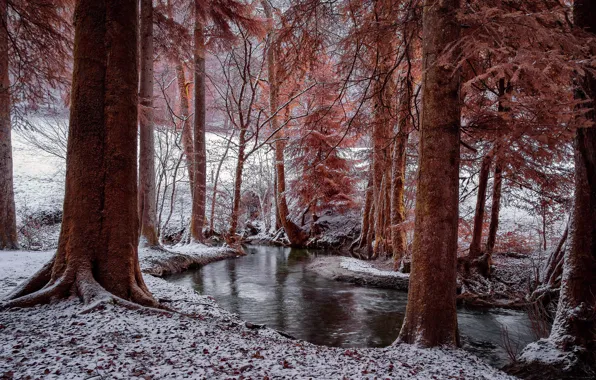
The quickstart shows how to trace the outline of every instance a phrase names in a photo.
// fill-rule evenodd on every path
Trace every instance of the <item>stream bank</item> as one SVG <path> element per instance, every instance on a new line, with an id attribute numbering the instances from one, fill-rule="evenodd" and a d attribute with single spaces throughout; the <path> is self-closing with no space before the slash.
<path id="1" fill-rule="evenodd" d="M 337 281 L 331 277 L 323 276 L 309 268 L 312 263 L 324 261 L 337 263 L 340 257 L 323 255 L 320 251 L 301 250 L 277 247 L 251 247 L 247 249 L 248 255 L 239 259 L 222 261 L 166 278 L 171 283 L 193 289 L 199 293 L 213 296 L 220 306 L 254 325 L 265 325 L 302 340 L 321 345 L 347 348 L 376 347 L 387 347 L 395 341 L 403 319 L 407 302 L 407 292 L 391 288 L 376 288 L 368 286 L 356 286 L 352 283 Z M 520 311 L 500 309 L 471 309 L 459 307 L 458 318 L 464 348 L 497 367 L 507 364 L 509 360 L 503 336 L 505 330 L 513 344 L 522 346 L 535 340 L 527 315 Z M 360 269 L 366 281 L 374 281 L 376 276 L 369 279 L 367 275 L 379 270 L 365 266 L 351 269 Z M 387 281 L 398 281 L 403 286 L 405 274 L 393 274 L 395 278 Z"/>

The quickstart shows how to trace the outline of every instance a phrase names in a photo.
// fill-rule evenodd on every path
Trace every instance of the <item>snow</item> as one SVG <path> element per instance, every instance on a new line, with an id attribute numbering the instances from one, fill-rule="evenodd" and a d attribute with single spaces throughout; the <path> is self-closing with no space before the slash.
<path id="1" fill-rule="evenodd" d="M 397 277 L 405 279 L 409 279 L 409 274 L 407 274 L 395 271 L 390 271 L 380 270 L 373 267 L 370 263 L 365 261 L 347 257 L 342 257 L 340 264 L 340 267 L 353 272 L 370 274 L 370 275 L 382 277 Z"/>
<path id="2" fill-rule="evenodd" d="M 218 307 L 211 297 L 199 295 L 189 288 L 181 287 L 148 275 L 143 275 L 146 283 L 155 296 L 182 313 L 159 313 L 147 309 L 131 310 L 108 304 L 89 313 L 81 314 L 85 307 L 76 299 L 25 309 L 16 309 L 0 312 L 0 341 L 7 343 L 0 345 L 0 376 L 11 378 L 41 377 L 50 379 L 109 378 L 141 379 L 164 378 L 387 378 L 441 379 L 445 378 L 486 379 L 512 379 L 506 375 L 484 363 L 479 359 L 461 350 L 443 348 L 423 349 L 408 345 L 393 346 L 382 349 L 347 349 L 318 346 L 305 342 L 285 338 L 273 330 L 247 324 L 236 316 Z M 0 298 L 51 258 L 53 251 L 35 252 L 0 252 Z"/>

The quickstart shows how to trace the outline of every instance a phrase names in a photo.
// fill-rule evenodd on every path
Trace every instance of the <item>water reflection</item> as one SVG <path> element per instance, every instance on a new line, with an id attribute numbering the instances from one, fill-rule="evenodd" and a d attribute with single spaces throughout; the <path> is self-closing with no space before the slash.
<path id="1" fill-rule="evenodd" d="M 250 247 L 248 257 L 213 263 L 197 270 L 169 277 L 168 281 L 192 287 L 202 294 L 212 295 L 222 307 L 253 323 L 264 324 L 293 336 L 316 344 L 345 347 L 383 347 L 391 344 L 396 338 L 404 316 L 407 298 L 407 293 L 395 290 L 359 287 L 325 279 L 305 270 L 305 266 L 318 252 L 303 250 L 293 250 L 275 247 Z M 501 347 L 502 341 L 501 326 L 506 326 L 513 341 L 519 341 L 522 346 L 533 340 L 527 318 L 523 313 L 503 310 L 475 311 L 462 309 L 458 311 L 458 321 L 465 348 L 484 358 L 497 367 L 507 363 L 507 355 Z"/>

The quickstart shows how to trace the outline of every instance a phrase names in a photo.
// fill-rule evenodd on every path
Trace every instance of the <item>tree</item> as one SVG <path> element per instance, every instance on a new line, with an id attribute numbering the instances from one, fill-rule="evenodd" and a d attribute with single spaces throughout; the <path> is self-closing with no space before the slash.
<path id="1" fill-rule="evenodd" d="M 199 6 L 200 1 L 194 0 L 195 4 L 194 49 L 194 122 L 193 135 L 194 139 L 193 150 L 194 169 L 193 176 L 192 207 L 192 213 L 190 229 L 192 241 L 203 241 L 203 229 L 205 218 L 206 188 L 206 164 L 205 115 L 205 56 L 206 50 L 205 46 L 204 25 L 203 16 L 200 12 L 201 10 Z"/>
<path id="2" fill-rule="evenodd" d="M 295 196 L 299 207 L 304 208 L 303 219 L 310 210 L 313 224 L 315 222 L 319 211 L 332 210 L 341 213 L 354 207 L 355 182 L 351 168 L 352 163 L 341 150 L 353 146 L 354 140 L 345 138 L 342 143 L 341 129 L 346 122 L 345 111 L 350 108 L 349 104 L 340 104 L 337 100 L 338 86 L 329 57 L 321 56 L 316 64 L 312 66 L 308 76 L 313 78 L 319 85 L 306 95 L 298 108 L 304 116 L 295 126 L 288 129 L 290 146 L 288 151 L 296 177 L 289 183 L 291 191 Z"/>
<path id="3" fill-rule="evenodd" d="M 153 63 L 154 59 L 153 36 L 153 7 L 152 0 L 141 0 L 140 7 L 140 74 L 139 104 L 140 112 L 139 126 L 140 132 L 139 138 L 140 142 L 139 147 L 139 187 L 138 200 L 141 240 L 141 245 L 152 247 L 159 245 L 157 222 L 156 188 L 155 177 L 155 148 L 153 118 Z"/>
<path id="4" fill-rule="evenodd" d="M 138 261 L 139 225 L 137 207 L 137 128 L 138 86 L 137 51 L 138 1 L 124 0 L 117 2 L 102 0 L 77 0 L 75 10 L 75 30 L 74 63 L 68 145 L 64 210 L 58 249 L 53 259 L 31 278 L 15 290 L 10 296 L 6 306 L 28 306 L 68 297 L 73 293 L 78 294 L 86 304 L 109 299 L 130 305 L 134 303 L 157 307 L 157 302 L 151 295 L 144 283 Z"/>
<path id="5" fill-rule="evenodd" d="M 194 0 L 194 6 L 194 110 L 194 142 L 193 146 L 194 152 L 193 194 L 190 233 L 192 241 L 202 241 L 206 207 L 206 153 L 205 120 L 206 114 L 205 91 L 205 58 L 206 50 L 205 29 L 207 20 L 211 20 L 223 39 L 232 40 L 234 36 L 228 23 L 235 22 L 245 28 L 251 33 L 255 33 L 261 29 L 259 23 L 251 17 L 251 8 L 243 3 L 233 0 L 222 0 L 209 3 L 198 0 Z"/>
<path id="6" fill-rule="evenodd" d="M 268 36 L 269 44 L 267 48 L 267 59 L 269 90 L 269 109 L 272 116 L 271 121 L 271 129 L 277 132 L 275 143 L 276 203 L 276 206 L 280 221 L 289 240 L 293 246 L 303 246 L 306 242 L 307 236 L 302 229 L 289 218 L 289 211 L 286 198 L 286 184 L 285 173 L 284 152 L 286 143 L 281 130 L 277 114 L 279 106 L 279 89 L 280 85 L 279 76 L 279 69 L 277 59 L 278 47 L 277 38 L 274 27 L 272 10 L 271 6 L 267 0 L 263 0 L 262 3 L 264 9 L 265 15 L 268 19 L 269 29 Z"/>
<path id="7" fill-rule="evenodd" d="M 13 184 L 13 173 L 11 131 L 10 102 L 9 55 L 9 37 L 7 27 L 0 27 L 0 249 L 17 249 L 18 245 Z M 7 25 L 8 21 L 8 8 L 6 0 L 0 0 L 0 17 L 3 25 Z"/>
<path id="8" fill-rule="evenodd" d="M 588 70 L 585 77 L 579 79 L 577 97 L 586 101 L 588 110 L 585 116 L 591 126 L 577 129 L 575 137 L 575 183 L 574 202 L 570 225 L 569 243 L 566 253 L 558 308 L 549 339 L 562 351 L 576 355 L 582 364 L 586 366 L 584 370 L 593 375 L 596 371 L 596 164 L 596 75 L 594 71 Z M 585 0 L 575 0 L 573 14 L 576 27 L 580 28 L 596 36 L 596 2 Z"/>
<path id="9" fill-rule="evenodd" d="M 68 83 L 63 74 L 68 67 L 67 54 L 70 50 L 70 27 L 67 21 L 69 13 L 68 1 L 49 2 L 41 0 L 24 1 L 0 0 L 0 188 L 0 249 L 18 249 L 15 204 L 14 199 L 12 163 L 11 116 L 13 121 L 22 120 L 26 111 L 25 107 L 13 107 L 16 102 L 34 107 L 46 101 L 55 101 L 47 87 L 64 89 Z"/>
<path id="10" fill-rule="evenodd" d="M 425 346 L 456 345 L 458 341 L 456 303 L 456 273 L 459 185 L 460 106 L 459 91 L 459 73 L 444 53 L 459 38 L 460 26 L 456 16 L 459 6 L 459 0 L 436 1 L 430 0 L 424 3 L 422 56 L 424 64 L 420 150 L 420 161 L 416 199 L 416 215 L 412 256 L 412 267 L 405 319 L 398 340 L 403 342 L 419 344 Z"/>

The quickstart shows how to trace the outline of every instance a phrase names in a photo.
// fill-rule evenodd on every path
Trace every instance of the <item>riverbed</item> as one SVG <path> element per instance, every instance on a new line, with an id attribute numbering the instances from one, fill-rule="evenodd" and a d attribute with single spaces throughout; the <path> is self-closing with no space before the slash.
<path id="1" fill-rule="evenodd" d="M 292 336 L 315 344 L 340 347 L 386 347 L 396 339 L 404 316 L 407 300 L 407 293 L 399 290 L 361 287 L 324 278 L 306 270 L 306 266 L 316 255 L 324 255 L 324 252 L 265 246 L 252 246 L 247 249 L 248 256 L 216 262 L 191 271 L 166 277 L 168 281 L 193 288 L 200 294 L 213 296 L 222 307 L 236 314 L 241 318 L 254 324 L 263 324 Z M 501 367 L 509 362 L 509 358 L 504 347 L 505 330 L 514 349 L 520 349 L 535 339 L 525 312 L 499 309 L 475 310 L 460 308 L 458 312 L 458 323 L 464 349 L 477 355 L 496 367 Z"/>

